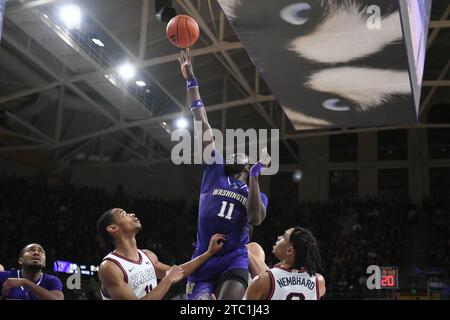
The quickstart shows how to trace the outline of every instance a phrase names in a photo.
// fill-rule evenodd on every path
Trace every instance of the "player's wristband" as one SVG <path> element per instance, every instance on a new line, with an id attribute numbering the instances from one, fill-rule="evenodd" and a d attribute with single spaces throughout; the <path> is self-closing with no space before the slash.
<path id="1" fill-rule="evenodd" d="M 191 78 L 193 79 L 188 79 L 186 82 L 187 89 L 198 87 L 198 82 L 196 78 Z"/>
<path id="2" fill-rule="evenodd" d="M 196 109 L 204 107 L 204 105 L 201 99 L 197 100 L 195 100 L 192 102 L 190 107 L 191 111 L 195 110 Z"/>
<path id="3" fill-rule="evenodd" d="M 262 163 L 258 162 L 252 166 L 250 170 L 249 174 L 251 177 L 255 177 L 259 176 L 261 172 L 264 167 L 264 165 Z"/>

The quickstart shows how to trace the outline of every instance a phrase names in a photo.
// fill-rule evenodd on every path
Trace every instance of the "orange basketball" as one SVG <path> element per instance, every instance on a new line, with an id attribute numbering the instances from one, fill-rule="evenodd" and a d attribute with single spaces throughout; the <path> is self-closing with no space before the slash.
<path id="1" fill-rule="evenodd" d="M 168 38 L 171 43 L 177 47 L 182 48 L 187 48 L 193 46 L 197 41 L 199 37 L 200 32 L 199 27 L 196 21 L 191 17 L 187 15 L 177 15 L 169 21 L 166 29 L 166 33 Z"/>

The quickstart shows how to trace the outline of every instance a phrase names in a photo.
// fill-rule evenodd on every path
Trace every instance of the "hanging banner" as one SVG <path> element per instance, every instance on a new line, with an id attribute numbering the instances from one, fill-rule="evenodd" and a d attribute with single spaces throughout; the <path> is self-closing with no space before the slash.
<path id="1" fill-rule="evenodd" d="M 405 41 L 403 35 L 400 11 L 397 1 L 382 0 L 217 0 L 247 51 L 274 95 L 283 108 L 296 130 L 336 128 L 367 127 L 417 123 L 417 111 L 414 105 Z"/>

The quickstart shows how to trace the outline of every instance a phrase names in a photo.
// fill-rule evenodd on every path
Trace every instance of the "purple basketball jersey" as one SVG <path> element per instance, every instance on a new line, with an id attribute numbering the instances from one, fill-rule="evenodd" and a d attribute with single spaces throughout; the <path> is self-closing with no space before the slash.
<path id="1" fill-rule="evenodd" d="M 202 279 L 208 278 L 211 279 L 217 277 L 217 272 L 221 273 L 227 271 L 233 262 L 225 257 L 226 255 L 233 256 L 236 260 L 237 256 L 241 257 L 237 263 L 236 268 L 248 268 L 247 253 L 246 246 L 249 242 L 249 231 L 250 227 L 247 220 L 248 185 L 241 181 L 233 178 L 226 175 L 223 158 L 218 152 L 216 155 L 216 163 L 208 165 L 204 165 L 204 172 L 199 203 L 198 225 L 197 234 L 196 249 L 193 258 L 199 255 L 207 250 L 212 235 L 218 233 L 225 234 L 227 238 L 221 251 L 214 257 L 208 261 L 195 273 L 193 278 L 197 279 L 200 273 Z M 261 196 L 264 206 L 267 206 L 268 198 L 261 192 Z"/>
<path id="2" fill-rule="evenodd" d="M 35 284 L 41 287 L 50 291 L 56 290 L 61 291 L 63 290 L 61 281 L 56 277 L 43 273 L 41 277 Z M 7 296 L 5 297 L 2 296 L 2 299 L 9 300 L 37 300 L 33 295 L 27 288 L 23 287 L 19 287 L 17 288 L 12 288 Z M 3 287 L 3 283 L 9 278 L 21 278 L 21 274 L 20 270 L 11 270 L 4 272 L 0 272 L 0 289 Z"/>

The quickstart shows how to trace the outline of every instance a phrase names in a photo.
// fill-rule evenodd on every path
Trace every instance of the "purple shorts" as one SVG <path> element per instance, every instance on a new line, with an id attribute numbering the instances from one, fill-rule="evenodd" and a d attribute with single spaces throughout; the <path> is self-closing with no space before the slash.
<path id="1" fill-rule="evenodd" d="M 212 257 L 187 278 L 187 287 L 186 292 L 187 300 L 211 300 L 211 294 L 214 292 L 219 280 L 226 274 L 233 270 L 248 270 L 248 258 L 247 247 L 222 255 L 216 255 Z M 199 253 L 194 253 L 193 258 L 195 258 Z"/>

